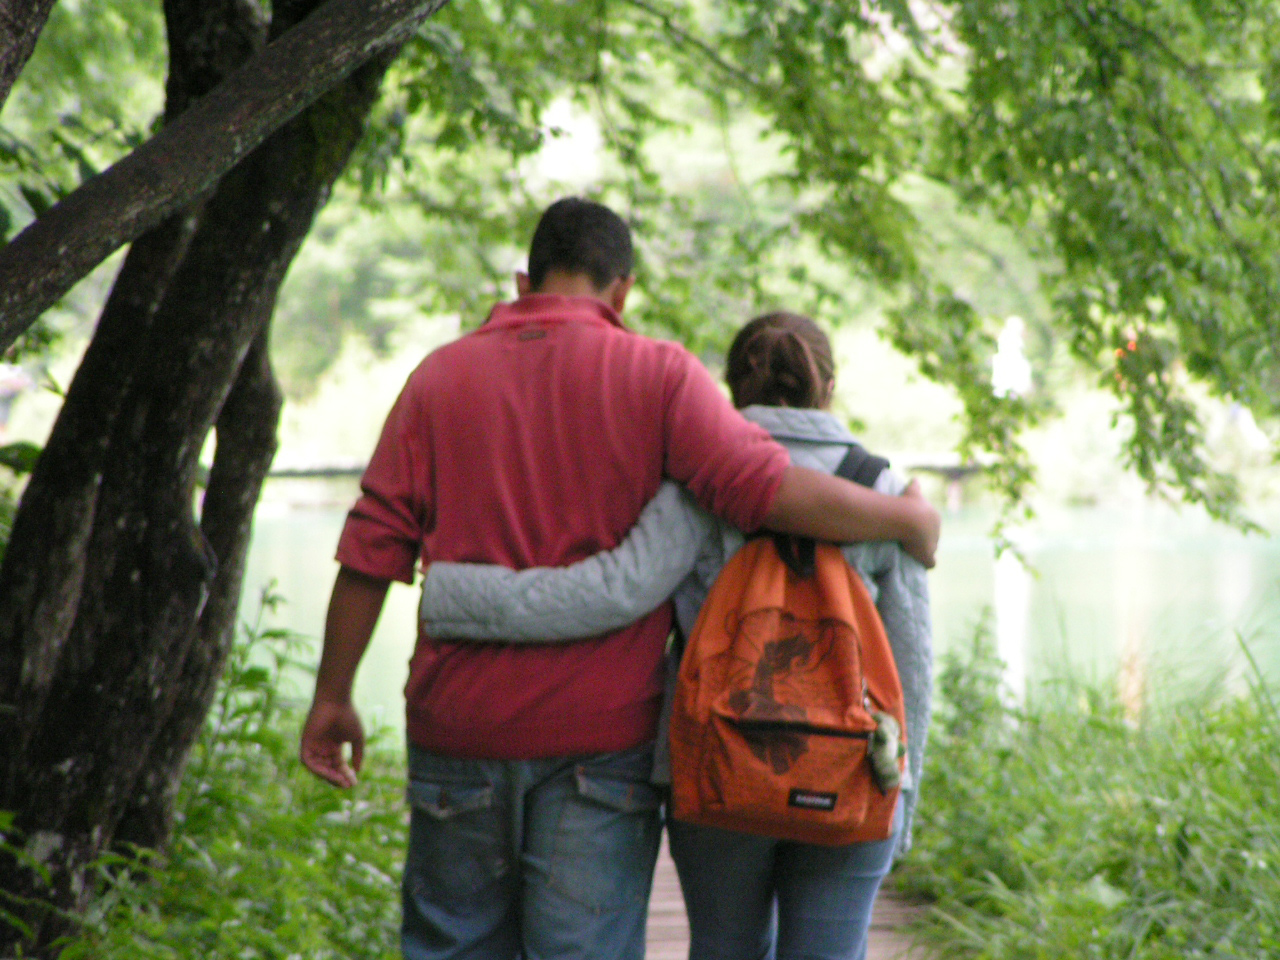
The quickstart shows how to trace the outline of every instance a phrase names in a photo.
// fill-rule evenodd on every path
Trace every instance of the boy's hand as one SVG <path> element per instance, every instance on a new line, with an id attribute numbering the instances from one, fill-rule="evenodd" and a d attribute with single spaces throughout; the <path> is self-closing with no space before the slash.
<path id="1" fill-rule="evenodd" d="M 901 496 L 912 500 L 915 532 L 909 537 L 902 539 L 903 548 L 926 568 L 933 568 L 936 564 L 936 550 L 939 542 L 941 521 L 939 513 L 921 492 L 918 482 L 912 479 Z"/>
<path id="2" fill-rule="evenodd" d="M 364 732 L 360 718 L 350 702 L 335 702 L 316 699 L 312 705 L 302 732 L 300 758 L 309 771 L 338 787 L 349 788 L 355 784 L 362 764 L 364 741 Z M 351 744 L 351 757 L 349 765 L 345 757 L 345 746 Z"/>

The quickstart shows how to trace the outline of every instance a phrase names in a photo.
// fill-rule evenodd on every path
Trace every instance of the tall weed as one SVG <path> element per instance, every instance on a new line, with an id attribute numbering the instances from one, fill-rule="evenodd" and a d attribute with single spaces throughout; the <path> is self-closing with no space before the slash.
<path id="1" fill-rule="evenodd" d="M 969 651 L 944 659 L 913 853 L 896 876 L 900 889 L 933 902 L 924 936 L 944 956 L 990 960 L 1260 958 L 1280 956 L 1280 722 L 1274 693 L 1256 672 L 1247 696 L 1181 693 L 1154 703 L 1135 721 L 1110 691 L 1068 680 L 1040 688 L 1025 703 L 1014 705 L 1000 688 L 1002 670 L 982 625 Z M 164 857 L 116 856 L 100 865 L 106 893 L 63 958 L 125 959 L 398 957 L 398 875 L 406 833 L 401 759 L 386 749 L 369 751 L 359 787 L 339 792 L 302 771 L 294 756 L 300 712 L 277 696 L 279 673 L 294 665 L 298 638 L 265 626 L 262 615 L 244 629 L 204 735 L 195 750 L 181 791 L 176 839 Z M 263 612 L 279 601 L 267 592 Z"/>
<path id="2" fill-rule="evenodd" d="M 265 625 L 265 617 L 280 600 L 266 590 L 258 618 L 244 625 L 204 733 L 193 752 L 178 802 L 178 824 L 171 847 L 163 856 L 116 856 L 100 866 L 106 892 L 86 921 L 82 936 L 62 953 L 64 960 L 93 957 L 105 960 L 303 958 L 398 958 L 399 872 L 406 841 L 403 764 L 398 752 L 373 743 L 359 785 L 343 792 L 314 779 L 295 759 L 300 707 L 280 700 L 281 671 L 298 666 L 299 637 Z"/>
<path id="3" fill-rule="evenodd" d="M 914 852 L 897 880 L 905 891 L 934 901 L 926 937 L 947 955 L 981 958 L 1115 958 L 1280 957 L 1280 723 L 1271 693 L 1259 674 L 1247 696 L 1183 694 L 1131 720 L 1111 692 L 1068 680 L 1039 690 L 1023 706 L 1010 706 L 999 690 L 1000 670 L 983 627 L 967 655 L 946 658 L 939 675 L 940 711 L 930 744 Z"/>

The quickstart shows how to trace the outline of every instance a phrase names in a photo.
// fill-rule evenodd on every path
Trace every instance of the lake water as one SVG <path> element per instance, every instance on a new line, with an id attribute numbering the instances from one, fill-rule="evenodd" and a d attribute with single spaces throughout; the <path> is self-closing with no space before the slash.
<path id="1" fill-rule="evenodd" d="M 1119 682 L 1132 700 L 1139 697 L 1145 679 L 1161 686 L 1219 678 L 1241 686 L 1249 674 L 1239 646 L 1243 638 L 1268 676 L 1280 681 L 1280 540 L 1271 536 L 1245 536 L 1186 510 L 1180 512 L 1159 503 L 1142 503 L 1132 508 L 1077 508 L 1047 511 L 1013 535 L 1031 570 L 1026 570 L 1009 554 L 997 562 L 990 537 L 992 513 L 966 508 L 946 515 L 937 566 L 930 576 L 936 646 L 939 652 L 970 642 L 982 618 L 988 617 L 1014 689 L 1068 673 L 1102 682 Z M 244 613 L 251 617 L 261 588 L 272 580 L 286 601 L 272 622 L 316 639 L 321 635 L 328 596 L 337 567 L 331 558 L 345 513 L 356 493 L 355 481 L 272 480 L 259 507 L 245 588 Z M 402 691 L 414 638 L 417 592 L 395 583 L 357 681 L 356 702 L 366 717 L 399 729 L 403 704 Z M 1280 529 L 1280 511 L 1258 517 L 1270 529 Z M 295 693 L 309 697 L 309 682 L 298 682 Z"/>

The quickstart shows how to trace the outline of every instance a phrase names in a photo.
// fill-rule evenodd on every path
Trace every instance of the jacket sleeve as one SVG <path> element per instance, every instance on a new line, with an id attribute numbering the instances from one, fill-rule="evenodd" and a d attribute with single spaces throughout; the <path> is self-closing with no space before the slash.
<path id="1" fill-rule="evenodd" d="M 702 544 L 714 526 L 712 520 L 679 485 L 665 481 L 623 541 L 615 549 L 599 553 L 566 567 L 533 567 L 518 572 L 498 565 L 434 562 L 425 571 L 420 609 L 421 624 L 426 635 L 439 639 L 488 640 L 504 642 L 545 642 L 593 637 L 631 624 L 666 601 L 692 568 Z"/>
<path id="2" fill-rule="evenodd" d="M 663 428 L 666 447 L 663 467 L 665 475 L 686 487 L 702 507 L 746 533 L 757 530 L 773 503 L 790 462 L 788 451 L 761 427 L 745 419 L 720 390 L 704 366 L 683 348 L 672 345 L 671 362 L 667 368 L 664 390 Z"/>
<path id="3" fill-rule="evenodd" d="M 911 847 L 914 814 L 919 795 L 926 742 L 931 716 L 933 657 L 930 603 L 926 570 L 895 542 L 874 542 L 843 547 L 846 558 L 868 584 L 874 598 L 888 637 L 903 689 L 907 724 L 907 774 L 903 783 L 903 805 L 904 821 L 895 856 L 902 857 Z M 873 486 L 878 492 L 899 496 L 908 484 L 904 478 L 887 469 L 882 471 Z"/>
<path id="4" fill-rule="evenodd" d="M 420 398 L 425 363 L 410 377 L 388 416 L 377 444 L 361 480 L 362 495 L 350 511 L 339 539 L 336 557 L 340 563 L 371 576 L 411 583 L 424 535 L 432 523 L 431 485 L 428 446 L 423 438 L 427 434 L 426 407 Z"/>

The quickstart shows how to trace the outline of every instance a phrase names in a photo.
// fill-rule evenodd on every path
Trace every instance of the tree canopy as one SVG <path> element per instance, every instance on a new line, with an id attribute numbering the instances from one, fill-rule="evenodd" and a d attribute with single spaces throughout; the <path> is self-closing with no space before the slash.
<path id="1" fill-rule="evenodd" d="M 1277 386 L 1273 207 L 1276 202 L 1276 13 L 1262 3 L 1090 3 L 866 5 L 808 2 L 767 9 L 745 3 L 706 5 L 636 0 L 585 7 L 493 0 L 455 4 L 420 28 L 393 69 L 394 80 L 349 177 L 366 205 L 415 207 L 441 267 L 428 281 L 437 307 L 474 309 L 497 291 L 494 251 L 518 245 L 543 197 L 512 173 L 550 135 L 542 115 L 563 97 L 598 118 L 611 163 L 592 188 L 624 209 L 636 225 L 649 282 L 640 324 L 704 347 L 721 342 L 717 318 L 741 316 L 741 306 L 800 296 L 818 313 L 846 315 L 851 297 L 813 270 L 815 249 L 866 297 L 868 288 L 889 315 L 888 334 L 932 376 L 955 387 L 965 404 L 967 454 L 997 454 L 1004 485 L 1016 494 L 1029 479 L 1016 434 L 1047 411 L 1047 395 L 1000 401 L 989 390 L 989 360 L 1000 321 L 981 292 L 937 268 L 942 253 L 930 227 L 906 198 L 912 183 L 938 184 L 978 215 L 1010 225 L 1037 259 L 1050 307 L 1032 320 L 1046 349 L 1062 348 L 1098 375 L 1124 405 L 1129 463 L 1150 483 L 1233 516 L 1234 486 L 1203 454 L 1203 428 L 1187 389 L 1195 383 L 1272 421 Z M 659 143 L 694 122 L 719 128 L 744 166 L 758 153 L 772 159 L 766 171 L 726 185 L 654 166 Z M 54 145 L 26 192 L 53 197 L 48 169 L 89 171 L 102 138 L 62 110 Z M 125 55 L 155 61 L 158 11 L 120 1 L 129 23 L 144 25 Z M 101 95 L 88 115 L 112 120 L 120 147 L 141 139 Z M 50 40 L 102 31 L 65 11 Z M 754 125 L 759 143 L 741 135 Z"/>

